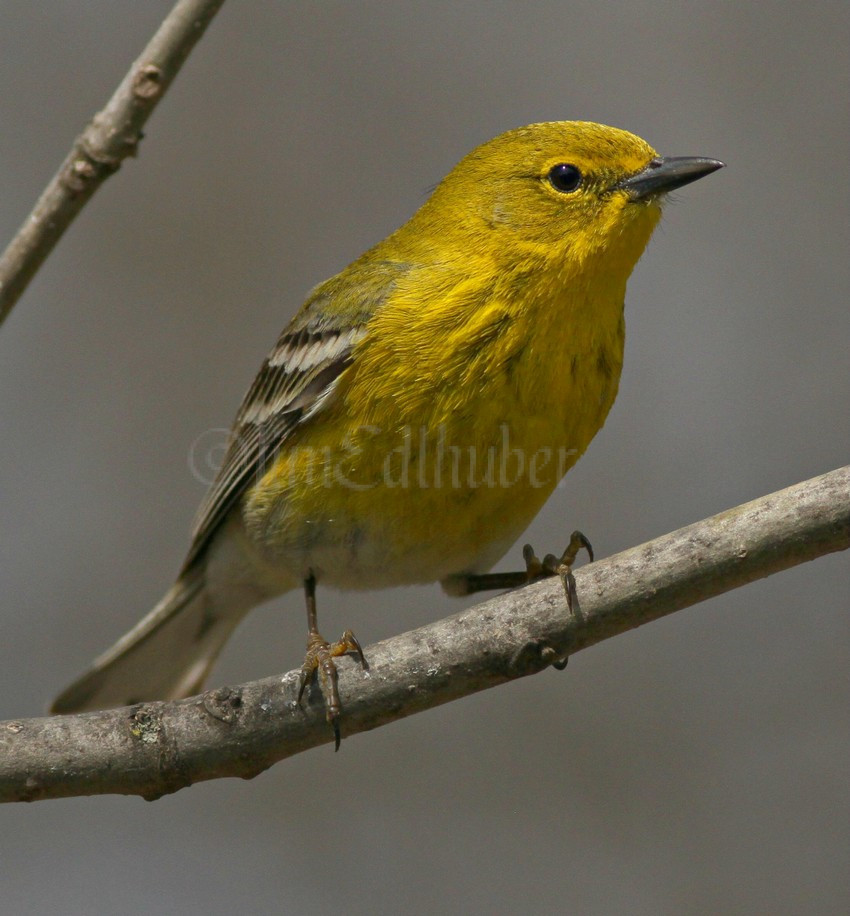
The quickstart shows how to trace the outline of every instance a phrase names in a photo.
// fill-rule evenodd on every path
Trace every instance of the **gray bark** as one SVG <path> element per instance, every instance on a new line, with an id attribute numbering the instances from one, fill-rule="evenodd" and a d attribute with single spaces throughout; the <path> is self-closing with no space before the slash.
<path id="1" fill-rule="evenodd" d="M 850 465 L 738 507 L 580 569 L 575 575 L 579 607 L 568 613 L 562 581 L 556 578 L 532 584 L 366 649 L 371 671 L 363 672 L 353 660 L 340 663 L 343 737 L 356 734 L 463 696 L 545 669 L 554 660 L 683 608 L 803 562 L 850 546 Z M 251 778 L 281 759 L 334 740 L 317 687 L 308 690 L 303 709 L 296 706 L 297 672 L 218 690 L 175 703 L 155 703 L 80 715 L 0 722 L 0 801 L 14 801 L 112 793 L 135 794 L 151 800 L 199 781 L 228 776 Z"/>

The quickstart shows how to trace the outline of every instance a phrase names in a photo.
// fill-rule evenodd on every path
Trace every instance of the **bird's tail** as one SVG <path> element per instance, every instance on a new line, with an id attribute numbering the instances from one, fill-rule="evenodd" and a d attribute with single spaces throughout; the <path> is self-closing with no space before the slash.
<path id="1" fill-rule="evenodd" d="M 242 614 L 215 615 L 212 599 L 205 588 L 203 572 L 181 578 L 152 611 L 110 649 L 97 659 L 89 670 L 62 692 L 52 705 L 50 712 L 61 714 L 126 705 L 144 701 L 177 699 L 198 692 L 222 648 L 241 618 Z"/>

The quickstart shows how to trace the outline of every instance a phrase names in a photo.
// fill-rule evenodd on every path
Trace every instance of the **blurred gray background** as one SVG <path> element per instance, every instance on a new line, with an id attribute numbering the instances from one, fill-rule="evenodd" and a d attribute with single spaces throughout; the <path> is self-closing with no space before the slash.
<path id="1" fill-rule="evenodd" d="M 0 528 L 3 546 L 0 657 L 0 719 L 40 714 L 52 696 L 158 600 L 182 560 L 192 516 L 204 490 L 186 464 L 190 445 L 206 429 L 228 425 L 262 358 L 306 291 L 402 223 L 465 151 L 505 129 L 537 120 L 585 118 L 633 130 L 666 154 L 720 156 L 730 168 L 679 193 L 629 285 L 626 365 L 619 398 L 603 431 L 525 536 L 545 552 L 563 546 L 566 531 L 581 526 L 603 556 L 849 461 L 850 313 L 848 309 L 848 5 L 844 3 L 480 2 L 228 2 L 151 121 L 139 157 L 108 182 L 69 232 L 0 333 Z M 848 906 L 849 557 L 836 554 L 582 652 L 571 664 L 344 742 L 340 755 L 327 746 L 279 765 L 256 780 L 208 782 L 156 803 L 109 797 L 6 807 L 0 814 L 0 875 L 4 912 L 81 914 L 378 913 L 844 913 Z M 102 105 L 171 5 L 167 2 L 4 0 L 0 22 L 0 243 L 10 239 L 80 129 Z M 293 668 L 304 650 L 302 598 L 295 594 L 253 613 L 229 646 L 213 680 L 229 684 Z M 352 626 L 366 644 L 461 609 L 435 587 L 322 597 L 324 631 Z M 521 541 L 501 566 L 517 567 Z"/>

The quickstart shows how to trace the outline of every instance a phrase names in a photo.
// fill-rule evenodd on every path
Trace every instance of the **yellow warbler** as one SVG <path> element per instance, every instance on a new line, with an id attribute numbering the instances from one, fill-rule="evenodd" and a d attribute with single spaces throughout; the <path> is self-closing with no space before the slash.
<path id="1" fill-rule="evenodd" d="M 523 531 L 602 425 L 617 393 L 624 346 L 623 304 L 627 279 L 657 224 L 664 193 L 712 172 L 723 163 L 705 158 L 662 158 L 641 139 L 625 131 L 587 122 L 556 122 L 531 125 L 505 133 L 468 153 L 406 224 L 334 277 L 315 288 L 269 354 L 238 412 L 225 461 L 200 510 L 187 559 L 175 584 L 159 605 L 56 700 L 53 710 L 61 712 L 184 696 L 198 691 L 231 631 L 254 605 L 293 588 L 306 588 L 310 635 L 301 684 L 318 667 L 328 695 L 328 717 L 338 734 L 334 655 L 360 650 L 350 631 L 339 644 L 327 644 L 317 632 L 315 584 L 358 589 L 440 580 L 449 591 L 463 592 L 495 563 Z"/>

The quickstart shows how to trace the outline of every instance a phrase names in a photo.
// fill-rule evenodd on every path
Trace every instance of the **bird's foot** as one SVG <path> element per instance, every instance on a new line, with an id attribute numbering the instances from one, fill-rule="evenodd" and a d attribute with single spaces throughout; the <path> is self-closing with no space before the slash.
<path id="1" fill-rule="evenodd" d="M 557 575 L 562 581 L 569 610 L 572 615 L 580 612 L 572 568 L 580 550 L 585 549 L 592 563 L 594 556 L 592 546 L 584 534 L 579 531 L 573 531 L 567 547 L 559 557 L 553 554 L 548 554 L 541 559 L 537 557 L 531 545 L 527 544 L 522 548 L 526 569 L 521 572 L 471 574 L 451 580 L 448 584 L 453 592 L 463 594 L 470 594 L 485 590 L 513 588 L 535 581 Z M 553 661 L 552 665 L 560 670 L 566 667 L 567 657 Z"/>
<path id="2" fill-rule="evenodd" d="M 364 670 L 369 669 L 361 647 L 351 630 L 346 630 L 339 641 L 331 643 L 324 639 L 318 631 L 311 631 L 308 637 L 306 654 L 300 673 L 297 701 L 299 706 L 307 684 L 316 674 L 325 702 L 326 718 L 333 730 L 335 741 L 335 750 L 339 750 L 341 739 L 340 725 L 341 705 L 338 688 L 338 671 L 334 659 L 346 654 L 353 655 L 360 663 Z"/>

